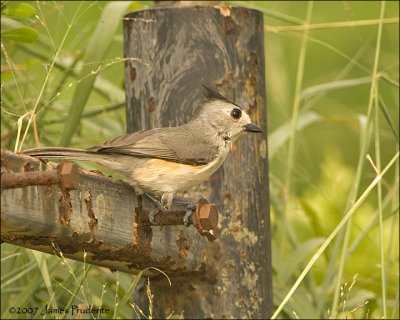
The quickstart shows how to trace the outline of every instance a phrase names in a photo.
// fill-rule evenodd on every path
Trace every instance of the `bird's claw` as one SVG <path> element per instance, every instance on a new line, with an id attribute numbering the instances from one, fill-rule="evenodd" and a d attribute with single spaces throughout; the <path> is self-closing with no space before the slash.
<path id="1" fill-rule="evenodd" d="M 160 212 L 164 211 L 167 209 L 164 206 L 160 205 L 158 206 L 154 209 L 149 212 L 149 220 L 152 225 L 156 225 L 157 223 L 155 221 L 155 215 Z"/>
<path id="2" fill-rule="evenodd" d="M 160 212 L 166 211 L 167 210 L 165 206 L 154 198 L 148 194 L 145 195 L 157 206 L 154 209 L 149 212 L 149 220 L 152 225 L 158 225 L 155 221 L 155 215 Z M 191 216 L 196 209 L 196 205 L 192 203 L 188 202 L 184 201 L 186 202 L 181 203 L 186 205 L 186 212 L 183 219 L 183 223 L 187 228 L 190 224 L 189 220 Z"/>
<path id="3" fill-rule="evenodd" d="M 193 213 L 194 210 L 196 210 L 196 205 L 192 203 L 189 203 L 186 208 L 186 212 L 184 217 L 183 220 L 184 225 L 187 227 L 190 225 L 189 220 L 189 219 Z"/>

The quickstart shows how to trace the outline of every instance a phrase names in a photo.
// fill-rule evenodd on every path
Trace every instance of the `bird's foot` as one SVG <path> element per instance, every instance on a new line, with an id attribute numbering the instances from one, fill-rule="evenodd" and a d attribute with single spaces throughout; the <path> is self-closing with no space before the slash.
<path id="1" fill-rule="evenodd" d="M 189 220 L 193 213 L 196 209 L 196 205 L 192 203 L 188 203 L 186 207 L 186 212 L 184 216 L 183 221 L 184 224 L 187 228 L 190 225 Z"/>
<path id="2" fill-rule="evenodd" d="M 155 221 L 155 215 L 158 213 L 165 211 L 167 209 L 162 205 L 157 206 L 155 209 L 154 209 L 149 212 L 149 220 L 151 224 L 156 225 L 157 223 Z"/>
<path id="3" fill-rule="evenodd" d="M 193 203 L 189 201 L 181 199 L 174 199 L 174 205 L 183 206 L 185 206 L 186 210 L 183 220 L 184 225 L 187 227 L 190 225 L 190 221 L 189 220 L 193 213 L 196 209 L 197 208 L 196 204 Z"/>
<path id="4" fill-rule="evenodd" d="M 149 220 L 151 224 L 156 225 L 155 219 L 155 215 L 158 213 L 166 210 L 165 206 L 159 201 L 147 193 L 145 193 L 145 196 L 156 205 L 155 209 L 151 210 L 149 213 Z"/>

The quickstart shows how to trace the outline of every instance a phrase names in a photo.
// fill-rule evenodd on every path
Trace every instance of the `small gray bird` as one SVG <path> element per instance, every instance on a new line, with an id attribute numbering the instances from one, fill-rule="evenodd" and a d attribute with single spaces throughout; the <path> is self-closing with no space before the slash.
<path id="1" fill-rule="evenodd" d="M 161 203 L 156 200 L 157 208 L 149 213 L 150 222 L 154 223 L 154 215 L 160 210 L 169 209 L 175 193 L 183 192 L 209 178 L 222 164 L 236 139 L 246 132 L 262 133 L 264 131 L 252 123 L 247 113 L 239 106 L 213 90 L 204 86 L 205 90 L 205 100 L 192 120 L 184 125 L 173 127 L 156 128 L 123 135 L 106 142 L 100 146 L 93 147 L 89 149 L 81 149 L 54 147 L 30 149 L 23 153 L 36 157 L 65 159 L 94 162 L 127 176 L 136 193 L 140 195 L 150 193 L 161 197 Z M 186 225 L 194 206 L 188 206 L 184 221 Z M 148 196 L 154 201 L 154 197 Z"/>

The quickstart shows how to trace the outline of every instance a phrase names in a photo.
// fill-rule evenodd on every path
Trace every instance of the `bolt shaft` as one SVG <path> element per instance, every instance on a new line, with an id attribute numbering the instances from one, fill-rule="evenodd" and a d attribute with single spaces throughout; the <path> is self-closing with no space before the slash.
<path id="1" fill-rule="evenodd" d="M 5 172 L 1 174 L 1 189 L 11 189 L 24 187 L 28 186 L 39 185 L 48 185 L 57 184 L 59 181 L 58 171 L 49 171 L 39 172 L 33 171 L 35 172 L 31 172 L 11 173 Z"/>
<path id="2" fill-rule="evenodd" d="M 33 171 L 21 172 L 17 173 L 5 172 L 1 173 L 1 190 L 20 188 L 29 186 L 42 185 L 49 185 L 60 184 L 60 186 L 66 189 L 75 189 L 78 187 L 80 179 L 79 170 L 76 166 L 71 163 L 66 163 L 62 162 L 64 163 L 60 163 L 57 170 L 45 171 Z"/>

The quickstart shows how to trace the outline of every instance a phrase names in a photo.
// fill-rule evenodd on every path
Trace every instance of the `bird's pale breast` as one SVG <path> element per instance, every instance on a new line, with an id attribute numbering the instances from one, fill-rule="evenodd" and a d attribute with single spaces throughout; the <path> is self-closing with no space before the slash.
<path id="1" fill-rule="evenodd" d="M 149 159 L 144 166 L 133 170 L 132 177 L 146 192 L 150 192 L 158 194 L 169 193 L 182 192 L 201 183 L 205 180 L 218 169 L 226 158 L 226 153 L 223 156 L 219 157 L 205 165 L 196 166 L 184 164 L 158 159 Z"/>

